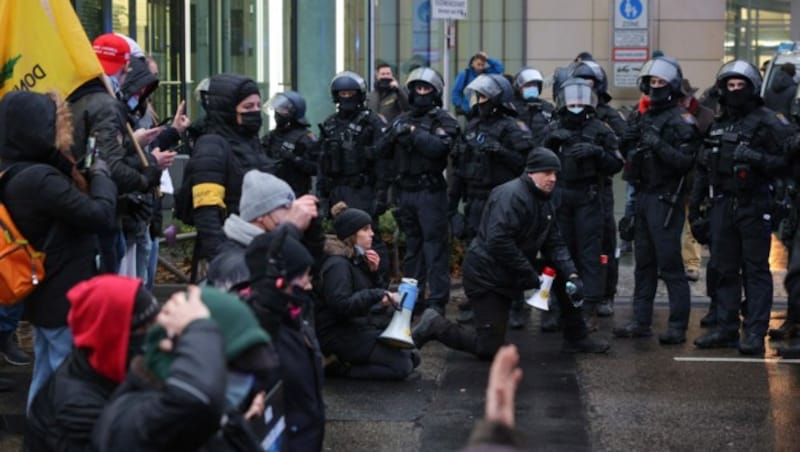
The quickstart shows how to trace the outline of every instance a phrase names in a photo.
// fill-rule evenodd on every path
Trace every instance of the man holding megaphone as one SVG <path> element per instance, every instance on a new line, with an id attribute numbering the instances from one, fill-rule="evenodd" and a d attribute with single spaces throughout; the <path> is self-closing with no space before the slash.
<path id="1" fill-rule="evenodd" d="M 528 154 L 524 174 L 493 189 L 486 203 L 476 238 L 472 242 L 464 258 L 463 281 L 465 292 L 474 310 L 474 328 L 450 322 L 433 309 L 427 309 L 411 333 L 414 341 L 419 349 L 429 340 L 437 340 L 451 348 L 472 353 L 484 360 L 491 360 L 504 341 L 512 300 L 522 299 L 523 291 L 539 287 L 540 279 L 535 267 L 537 254 L 541 252 L 548 264 L 557 271 L 552 291 L 559 303 L 564 326 L 564 343 L 561 351 L 569 353 L 605 353 L 609 347 L 607 342 L 593 339 L 589 337 L 579 309 L 582 299 L 582 282 L 558 229 L 554 207 L 550 199 L 555 188 L 557 175 L 561 168 L 558 156 L 548 148 L 538 147 Z"/>
<path id="2" fill-rule="evenodd" d="M 398 380 L 406 378 L 419 363 L 418 351 L 384 344 L 377 340 L 386 326 L 380 313 L 382 309 L 399 306 L 400 298 L 397 293 L 387 291 L 380 278 L 378 253 L 371 249 L 373 233 L 371 216 L 364 211 L 348 207 L 343 202 L 332 207 L 333 223 L 336 237 L 329 237 L 325 246 L 327 257 L 321 267 L 322 287 L 321 301 L 316 318 L 317 334 L 324 355 L 337 357 L 333 364 L 326 367 L 326 375 L 365 379 Z M 409 327 L 408 321 L 404 329 Z"/>

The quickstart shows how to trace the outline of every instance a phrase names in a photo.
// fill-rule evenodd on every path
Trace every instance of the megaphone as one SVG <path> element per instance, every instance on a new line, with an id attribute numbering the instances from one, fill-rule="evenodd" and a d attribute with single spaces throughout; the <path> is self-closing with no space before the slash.
<path id="1" fill-rule="evenodd" d="M 549 310 L 548 302 L 553 281 L 556 273 L 555 270 L 549 267 L 544 267 L 542 273 L 539 277 L 540 283 L 540 287 L 526 301 L 527 304 L 540 310 L 547 311 Z"/>
<path id="2" fill-rule="evenodd" d="M 401 297 L 399 309 L 395 311 L 392 319 L 389 325 L 378 339 L 382 342 L 388 345 L 399 348 L 414 348 L 415 345 L 411 336 L 411 330 L 410 326 L 414 307 L 418 294 L 417 280 L 412 278 L 403 278 L 399 286 L 398 291 Z"/>

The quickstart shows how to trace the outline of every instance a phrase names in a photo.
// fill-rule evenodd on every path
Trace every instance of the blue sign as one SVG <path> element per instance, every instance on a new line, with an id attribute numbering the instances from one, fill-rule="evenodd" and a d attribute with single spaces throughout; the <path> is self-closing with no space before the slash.
<path id="1" fill-rule="evenodd" d="M 635 20 L 640 17 L 643 11 L 643 6 L 640 0 L 623 0 L 620 4 L 619 10 L 622 17 L 628 20 Z"/>

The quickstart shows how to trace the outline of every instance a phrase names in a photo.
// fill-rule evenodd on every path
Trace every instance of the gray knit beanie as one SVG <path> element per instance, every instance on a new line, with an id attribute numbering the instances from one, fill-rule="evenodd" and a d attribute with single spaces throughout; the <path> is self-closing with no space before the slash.
<path id="1" fill-rule="evenodd" d="M 256 170 L 250 170 L 244 176 L 239 206 L 240 216 L 244 221 L 250 222 L 279 208 L 289 208 L 295 199 L 294 191 L 287 183 L 274 175 Z"/>

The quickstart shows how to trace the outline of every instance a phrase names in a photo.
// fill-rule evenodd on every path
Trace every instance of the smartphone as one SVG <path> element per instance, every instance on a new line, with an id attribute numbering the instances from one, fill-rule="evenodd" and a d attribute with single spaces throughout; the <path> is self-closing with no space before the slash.
<path id="1" fill-rule="evenodd" d="M 88 170 L 92 166 L 94 162 L 97 157 L 98 149 L 96 145 L 96 139 L 93 135 L 88 137 L 87 141 L 86 152 L 84 159 L 84 169 Z"/>

